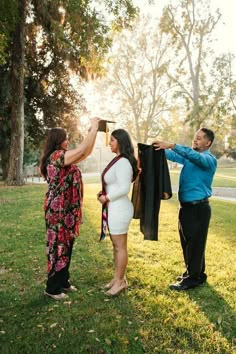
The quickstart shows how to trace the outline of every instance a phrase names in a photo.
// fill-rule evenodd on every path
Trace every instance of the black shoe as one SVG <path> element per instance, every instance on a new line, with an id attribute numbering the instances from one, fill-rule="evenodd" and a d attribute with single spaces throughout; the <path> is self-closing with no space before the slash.
<path id="1" fill-rule="evenodd" d="M 179 276 L 178 277 L 177 275 L 176 280 L 179 282 L 183 280 L 183 276 L 181 275 Z"/>
<path id="2" fill-rule="evenodd" d="M 187 278 L 187 272 L 183 273 L 183 274 L 176 277 L 176 279 L 178 282 L 182 281 L 186 276 Z"/>
<path id="3" fill-rule="evenodd" d="M 191 278 L 185 278 L 183 279 L 179 283 L 171 284 L 170 284 L 169 288 L 172 290 L 182 291 L 197 287 L 197 286 L 201 285 L 200 281 L 189 279 Z"/>
<path id="4" fill-rule="evenodd" d="M 205 273 L 201 273 L 203 274 L 200 274 L 199 281 L 201 284 L 205 283 L 207 279 L 207 275 Z M 186 272 L 181 275 L 176 277 L 176 279 L 179 283 L 180 282 L 185 278 L 187 277 L 187 272 Z"/>
<path id="5" fill-rule="evenodd" d="M 207 275 L 205 273 L 201 273 L 203 274 L 200 274 L 200 281 L 199 279 L 200 284 L 201 284 L 205 283 L 207 279 Z"/>

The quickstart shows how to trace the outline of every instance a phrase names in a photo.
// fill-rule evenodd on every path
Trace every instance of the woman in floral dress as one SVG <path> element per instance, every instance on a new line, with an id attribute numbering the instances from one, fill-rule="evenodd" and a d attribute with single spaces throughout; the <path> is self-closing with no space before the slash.
<path id="1" fill-rule="evenodd" d="M 45 143 L 41 159 L 40 168 L 42 174 L 48 184 L 48 189 L 44 204 L 46 227 L 46 238 L 47 244 L 46 251 L 48 260 L 47 265 L 48 278 L 45 291 L 45 295 L 49 296 L 56 300 L 62 300 L 68 296 L 64 292 L 77 291 L 76 287 L 70 284 L 69 279 L 69 269 L 74 241 L 75 237 L 79 235 L 79 226 L 82 221 L 82 213 L 81 213 L 83 194 L 83 186 L 81 173 L 76 164 L 86 158 L 91 152 L 95 142 L 98 126 L 99 117 L 91 119 L 91 127 L 87 135 L 81 144 L 76 148 L 72 150 L 68 150 L 67 133 L 63 128 L 52 128 L 49 133 Z"/>

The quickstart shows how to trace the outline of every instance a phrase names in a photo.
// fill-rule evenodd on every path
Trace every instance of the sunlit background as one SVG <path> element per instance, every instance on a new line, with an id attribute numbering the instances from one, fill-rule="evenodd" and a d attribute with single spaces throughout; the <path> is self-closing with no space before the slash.
<path id="1" fill-rule="evenodd" d="M 4 179 L 7 175 L 9 161 L 13 167 L 20 158 L 22 166 L 38 164 L 44 140 L 49 129 L 58 125 L 68 130 L 72 148 L 81 142 L 90 127 L 90 119 L 95 116 L 116 122 L 109 125 L 109 136 L 114 129 L 121 128 L 128 130 L 136 149 L 138 142 L 150 144 L 158 138 L 190 146 L 194 132 L 200 127 L 205 126 L 215 131 L 216 137 L 212 150 L 218 159 L 230 161 L 236 157 L 236 47 L 234 39 L 236 27 L 235 16 L 236 4 L 235 0 L 132 0 L 139 11 L 135 11 L 130 0 L 90 0 L 86 2 L 50 1 L 42 0 L 42 6 L 37 6 L 38 2 L 31 1 L 24 3 L 26 16 L 24 24 L 25 37 L 13 31 L 22 16 L 17 18 L 17 5 L 10 7 L 6 1 L 0 15 L 0 67 L 1 71 L 0 104 L 0 162 Z M 101 171 L 113 155 L 106 143 L 104 133 L 98 133 L 95 148 L 89 159 L 82 164 L 81 168 L 86 171 Z M 15 62 L 20 68 L 11 71 L 13 77 L 10 81 L 11 58 L 19 58 L 25 55 L 24 60 Z M 21 80 L 22 99 L 17 101 L 19 95 L 14 84 Z M 19 106 L 16 110 L 13 102 L 9 97 L 15 98 Z M 24 37 L 26 42 L 21 48 L 17 46 Z M 13 55 L 14 50 L 23 49 Z M 13 172 L 10 180 L 15 178 Z M 21 76 L 15 74 L 21 71 Z M 10 127 L 17 127 L 16 131 Z"/>
<path id="2" fill-rule="evenodd" d="M 80 122 L 87 127 L 89 120 L 92 116 L 99 116 L 104 119 L 111 119 L 115 121 L 115 125 L 110 126 L 110 130 L 117 128 L 124 128 L 130 132 L 135 146 L 138 141 L 149 143 L 158 137 L 166 139 L 176 139 L 182 143 L 190 144 L 191 129 L 186 122 L 186 116 L 190 113 L 186 107 L 186 101 L 182 100 L 171 90 L 167 94 L 168 88 L 164 87 L 166 83 L 163 77 L 158 89 L 154 95 L 162 95 L 163 100 L 156 103 L 164 106 L 159 109 L 155 107 L 150 118 L 147 113 L 148 109 L 153 110 L 152 104 L 148 99 L 149 92 L 148 83 L 143 79 L 144 72 L 141 66 L 145 61 L 147 77 L 150 73 L 150 65 L 154 65 L 155 56 L 159 55 L 161 49 L 155 48 L 155 40 L 157 44 L 158 23 L 162 15 L 163 7 L 171 3 L 175 7 L 179 5 L 180 1 L 159 0 L 154 2 L 134 0 L 135 5 L 140 8 L 140 19 L 133 28 L 115 36 L 113 45 L 108 55 L 109 59 L 106 69 L 107 76 L 94 80 L 90 80 L 83 85 L 82 92 L 86 99 L 86 112 L 80 116 Z M 211 71 L 215 58 L 231 52 L 232 56 L 231 68 L 232 72 L 232 80 L 235 79 L 236 69 L 234 57 L 236 53 L 236 48 L 234 37 L 236 30 L 235 14 L 236 4 L 233 0 L 212 0 L 210 10 L 213 15 L 219 9 L 221 15 L 207 42 L 212 52 L 204 61 L 204 74 L 207 80 L 212 81 L 213 86 L 218 79 L 216 71 L 213 75 Z M 135 100 L 129 99 L 128 95 L 132 95 L 131 84 L 140 85 L 139 89 L 135 87 L 137 102 L 139 94 L 147 108 L 141 113 L 137 122 L 134 112 L 135 106 Z M 104 165 L 110 157 L 109 149 L 104 142 L 104 134 L 100 132 L 96 145 L 96 149 L 92 155 L 97 157 L 98 152 L 104 156 Z M 174 77 L 178 68 L 178 61 L 182 60 L 174 57 L 171 45 L 166 51 L 167 60 L 171 60 L 173 65 L 176 59 L 176 65 L 170 66 Z M 203 120 L 203 124 L 207 124 L 217 131 L 216 124 L 220 130 L 222 127 L 209 116 L 209 119 Z M 141 41 L 147 41 L 146 47 L 149 52 L 145 57 Z M 229 131 L 225 131 L 223 142 L 227 148 Z M 153 126 L 145 136 L 145 128 L 148 124 Z M 182 86 L 186 85 L 188 78 L 184 76 Z M 184 64 L 187 72 L 189 70 L 187 60 Z M 136 123 L 140 129 L 140 135 L 137 134 Z M 160 59 L 158 65 L 162 65 L 165 59 Z M 171 132 L 170 131 L 176 125 L 180 127 Z M 140 89 L 147 98 L 141 97 Z M 124 68 L 130 64 L 129 72 Z M 154 92 L 150 88 L 150 97 Z M 207 93 L 203 88 L 204 96 Z M 149 84 L 153 85 L 150 79 Z"/>

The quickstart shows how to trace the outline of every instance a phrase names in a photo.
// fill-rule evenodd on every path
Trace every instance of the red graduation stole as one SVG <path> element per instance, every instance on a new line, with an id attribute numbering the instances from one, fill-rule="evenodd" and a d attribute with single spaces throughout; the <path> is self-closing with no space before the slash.
<path id="1" fill-rule="evenodd" d="M 109 202 L 105 202 L 102 206 L 101 226 L 101 230 L 100 241 L 104 240 L 106 236 L 106 231 L 108 230 L 110 236 L 110 234 L 108 224 L 108 214 L 107 203 Z M 106 173 L 119 159 L 123 157 L 122 155 L 119 155 L 110 161 L 110 162 L 106 167 L 102 173 L 101 177 L 102 181 L 102 195 L 106 195 L 105 185 L 104 177 Z"/>

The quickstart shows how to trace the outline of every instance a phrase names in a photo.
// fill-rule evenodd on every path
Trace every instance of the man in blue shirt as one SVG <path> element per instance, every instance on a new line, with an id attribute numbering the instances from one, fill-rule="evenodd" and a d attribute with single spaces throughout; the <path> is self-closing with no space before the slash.
<path id="1" fill-rule="evenodd" d="M 208 199 L 212 193 L 211 187 L 217 164 L 216 157 L 209 151 L 214 139 L 214 133 L 210 129 L 202 128 L 195 133 L 191 148 L 177 144 L 160 141 L 155 142 L 154 146 L 156 150 L 165 149 L 167 159 L 183 165 L 180 175 L 178 196 L 180 204 L 179 215 L 179 231 L 181 244 L 186 267 L 186 271 L 181 276 L 177 278 L 178 282 L 169 286 L 174 290 L 187 290 L 198 286 L 202 284 L 206 281 L 207 277 L 205 273 L 205 249 L 209 224 L 211 216 L 211 210 Z"/>

